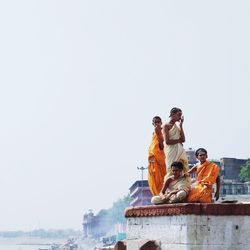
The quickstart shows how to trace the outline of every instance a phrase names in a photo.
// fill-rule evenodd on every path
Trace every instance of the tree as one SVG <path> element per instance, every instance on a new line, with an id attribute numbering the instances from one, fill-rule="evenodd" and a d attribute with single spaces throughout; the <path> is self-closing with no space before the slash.
<path id="1" fill-rule="evenodd" d="M 124 212 L 125 208 L 129 206 L 131 199 L 129 193 L 122 198 L 118 199 L 117 201 L 113 203 L 112 207 L 108 209 L 101 209 L 97 215 L 102 221 L 107 221 L 110 223 L 108 224 L 124 223 L 125 221 Z"/>
<path id="2" fill-rule="evenodd" d="M 112 208 L 110 210 L 110 214 L 112 217 L 113 223 L 124 223 L 125 221 L 124 212 L 125 208 L 129 206 L 131 199 L 130 195 L 128 194 L 127 196 L 126 194 L 123 198 L 118 200 L 119 201 L 114 202 Z"/>
<path id="3" fill-rule="evenodd" d="M 240 172 L 239 177 L 240 175 L 240 178 L 244 181 L 250 181 L 250 159 L 248 159 L 245 164 L 245 165 L 242 166 Z"/>
<path id="4" fill-rule="evenodd" d="M 98 212 L 97 216 L 104 217 L 110 216 L 109 215 L 109 211 L 106 209 L 102 209 Z"/>

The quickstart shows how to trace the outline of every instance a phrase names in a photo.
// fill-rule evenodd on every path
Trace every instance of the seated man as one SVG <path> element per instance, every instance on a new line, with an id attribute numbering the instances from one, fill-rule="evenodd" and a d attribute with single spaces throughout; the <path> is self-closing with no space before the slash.
<path id="1" fill-rule="evenodd" d="M 219 181 L 219 168 L 215 163 L 207 161 L 207 151 L 203 148 L 199 148 L 196 152 L 196 156 L 199 161 L 200 161 L 200 165 L 197 165 L 191 168 L 186 174 L 186 175 L 191 174 L 195 172 L 197 173 L 197 181 L 195 186 L 191 191 L 188 197 L 187 201 L 190 203 L 211 203 L 212 195 L 212 187 L 214 183 Z M 218 191 L 217 191 L 215 195 L 219 196 Z"/>
<path id="2" fill-rule="evenodd" d="M 173 162 L 171 165 L 171 170 L 173 174 L 173 175 L 167 178 L 159 195 L 160 196 L 156 196 L 152 197 L 151 201 L 153 205 L 168 203 L 177 203 L 184 202 L 191 187 L 190 184 L 190 178 L 184 175 L 182 175 L 183 166 L 183 162 Z"/>

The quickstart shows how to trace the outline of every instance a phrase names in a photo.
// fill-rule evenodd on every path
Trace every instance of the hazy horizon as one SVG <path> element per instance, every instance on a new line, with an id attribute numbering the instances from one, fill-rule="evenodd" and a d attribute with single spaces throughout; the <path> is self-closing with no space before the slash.
<path id="1" fill-rule="evenodd" d="M 147 155 L 153 129 L 151 122 L 153 115 L 161 116 L 164 122 L 168 121 L 169 110 L 175 106 L 182 108 L 185 119 L 183 124 L 186 136 L 185 148 L 206 147 L 210 160 L 225 157 L 245 159 L 250 158 L 248 143 L 250 139 L 249 130 L 250 119 L 248 113 L 249 104 L 250 56 L 249 13 L 250 5 L 248 1 L 165 1 L 97 1 L 93 0 L 57 1 L 12 0 L 0 3 L 1 52 L 0 127 L 0 195 L 1 199 L 0 220 L 0 230 L 32 230 L 36 228 L 66 228 L 81 229 L 82 217 L 90 208 L 96 213 L 103 208 L 110 208 L 115 201 L 128 193 L 128 189 L 142 174 L 136 167 L 147 166 Z"/>

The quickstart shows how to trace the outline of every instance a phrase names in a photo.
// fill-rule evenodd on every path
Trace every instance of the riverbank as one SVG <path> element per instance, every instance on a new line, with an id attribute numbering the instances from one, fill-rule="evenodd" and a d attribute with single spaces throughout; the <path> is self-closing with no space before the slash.
<path id="1" fill-rule="evenodd" d="M 59 244 L 63 244 L 68 239 L 66 238 L 49 238 L 31 237 L 0 237 L 0 245 L 46 245 Z"/>

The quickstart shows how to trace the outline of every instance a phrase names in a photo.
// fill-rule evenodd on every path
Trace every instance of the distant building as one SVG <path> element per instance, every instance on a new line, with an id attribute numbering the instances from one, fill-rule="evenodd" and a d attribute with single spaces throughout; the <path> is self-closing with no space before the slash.
<path id="1" fill-rule="evenodd" d="M 196 160 L 195 150 L 191 148 L 187 148 L 189 149 L 185 150 L 186 152 L 189 164 L 189 166 L 192 166 L 198 162 L 197 158 Z"/>
<path id="2" fill-rule="evenodd" d="M 90 210 L 89 212 L 84 214 L 83 219 L 83 224 L 82 222 L 83 230 L 83 235 L 84 237 L 88 237 L 92 236 L 92 229 L 91 224 L 92 224 L 94 219 L 94 215 L 92 211 Z"/>
<path id="3" fill-rule="evenodd" d="M 221 176 L 222 176 L 224 180 L 229 180 L 236 181 L 240 182 L 241 181 L 239 176 L 241 167 L 245 164 L 247 160 L 243 159 L 229 158 L 223 157 L 225 158 L 221 158 L 221 171 L 222 169 Z"/>
<path id="4" fill-rule="evenodd" d="M 131 206 L 135 206 L 150 205 L 151 203 L 152 194 L 151 193 L 149 189 L 148 182 L 147 180 L 143 180 L 138 181 L 138 180 L 129 188 L 130 192 L 131 201 L 130 204 Z"/>
<path id="5" fill-rule="evenodd" d="M 105 235 L 106 233 L 107 232 L 112 229 L 113 226 L 104 214 L 99 213 L 98 215 L 94 215 L 92 211 L 90 210 L 89 212 L 84 214 L 83 219 L 83 224 L 82 222 L 83 230 L 83 236 L 87 238 L 98 238 Z M 105 214 L 105 210 L 103 210 L 104 212 Z"/>
<path id="6" fill-rule="evenodd" d="M 220 162 L 215 162 L 220 168 L 221 185 L 220 192 L 220 197 L 224 197 L 228 195 L 232 196 L 233 195 L 246 195 L 250 194 L 250 183 L 248 182 L 242 182 L 239 176 L 241 168 L 246 162 L 248 160 L 242 159 L 240 159 L 224 157 L 220 159 Z"/>
<path id="7" fill-rule="evenodd" d="M 222 185 L 220 191 L 220 193 L 222 197 L 228 195 L 243 195 L 250 194 L 250 182 L 244 182 L 246 183 L 232 181 L 228 180 L 222 180 Z"/>

